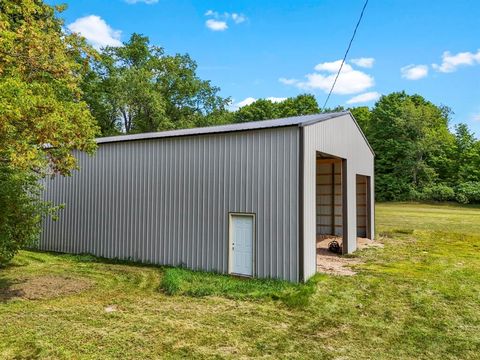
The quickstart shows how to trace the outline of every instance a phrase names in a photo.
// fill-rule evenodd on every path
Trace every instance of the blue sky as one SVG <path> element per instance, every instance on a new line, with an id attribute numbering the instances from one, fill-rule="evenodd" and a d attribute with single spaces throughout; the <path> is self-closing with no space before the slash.
<path id="1" fill-rule="evenodd" d="M 131 33 L 136 32 L 148 36 L 153 44 L 164 47 L 167 53 L 188 53 L 198 62 L 198 74 L 221 88 L 221 94 L 232 98 L 234 106 L 247 103 L 253 99 L 270 97 L 277 101 L 306 92 L 315 94 L 321 106 L 324 102 L 334 74 L 344 53 L 363 4 L 363 0 L 332 0 L 300 1 L 267 0 L 257 1 L 117 0 L 67 0 L 68 8 L 63 15 L 67 27 L 82 34 L 97 47 L 107 44 L 115 45 L 128 40 Z M 465 122 L 480 136 L 480 1 L 474 0 L 370 0 L 344 69 L 328 106 L 372 106 L 379 95 L 401 90 L 422 95 L 432 102 L 449 106 L 454 110 L 453 123 Z M 60 4 L 65 1 L 49 1 Z"/>

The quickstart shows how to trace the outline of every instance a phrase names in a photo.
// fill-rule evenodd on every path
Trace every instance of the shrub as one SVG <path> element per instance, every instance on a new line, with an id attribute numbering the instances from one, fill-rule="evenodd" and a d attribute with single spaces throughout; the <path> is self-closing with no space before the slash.
<path id="1" fill-rule="evenodd" d="M 407 183 L 402 181 L 398 181 L 395 175 L 391 174 L 383 175 L 375 179 L 375 187 L 376 199 L 380 201 L 404 201 L 412 199 L 412 191 L 415 189 L 411 185 Z"/>
<path id="2" fill-rule="evenodd" d="M 466 195 L 462 193 L 456 193 L 455 198 L 456 201 L 461 204 L 468 204 L 469 201 Z"/>
<path id="3" fill-rule="evenodd" d="M 43 215 L 55 210 L 40 199 L 41 186 L 39 184 L 39 179 L 36 174 L 29 172 L 14 171 L 7 166 L 0 166 L 0 266 L 4 265 L 9 262 L 18 251 L 21 248 L 34 245 L 41 229 L 41 222 Z"/>
<path id="4" fill-rule="evenodd" d="M 437 184 L 430 187 L 424 188 L 422 192 L 425 200 L 444 201 L 450 201 L 455 200 L 455 191 L 450 187 L 446 185 L 441 184 Z"/>
<path id="5" fill-rule="evenodd" d="M 456 189 L 456 198 L 458 202 L 465 203 L 480 203 L 480 182 L 466 182 L 458 185 Z"/>
<path id="6" fill-rule="evenodd" d="M 417 189 L 411 188 L 408 194 L 408 196 L 407 200 L 412 201 L 420 201 L 425 200 L 425 197 L 423 193 Z"/>

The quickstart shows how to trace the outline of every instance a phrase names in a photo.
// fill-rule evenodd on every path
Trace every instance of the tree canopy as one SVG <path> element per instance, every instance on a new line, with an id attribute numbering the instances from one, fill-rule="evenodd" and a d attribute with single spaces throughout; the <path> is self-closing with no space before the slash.
<path id="1" fill-rule="evenodd" d="M 55 10 L 62 11 L 62 7 L 53 8 L 39 1 L 29 0 L 4 0 L 0 4 L 0 159 L 3 165 L 24 170 L 31 169 L 42 171 L 48 166 L 55 171 L 66 173 L 75 166 L 75 159 L 71 151 L 76 149 L 91 152 L 95 149 L 94 137 L 97 132 L 96 124 L 85 102 L 81 100 L 82 93 L 80 87 L 82 75 L 88 65 L 89 50 L 82 39 L 73 34 L 65 34 L 62 30 L 62 21 L 55 16 Z"/>
<path id="2" fill-rule="evenodd" d="M 364 108 L 355 108 L 351 110 L 364 131 L 376 154 L 375 166 L 377 199 L 382 200 L 455 200 L 463 202 L 469 201 L 462 195 L 457 199 L 455 194 L 465 194 L 467 188 L 473 194 L 476 190 L 480 191 L 480 141 L 476 139 L 465 124 L 457 125 L 453 134 L 450 130 L 451 109 L 444 106 L 438 106 L 418 95 L 409 95 L 402 91 L 382 96 L 372 109 Z M 464 182 L 470 182 L 469 186 L 459 190 Z M 477 201 L 472 194 L 470 201 Z"/>
<path id="3" fill-rule="evenodd" d="M 419 95 L 409 95 L 402 91 L 382 96 L 372 108 L 366 106 L 349 108 L 375 151 L 376 194 L 377 200 L 456 200 L 462 202 L 480 202 L 480 143 L 465 124 L 456 125 L 454 133 L 450 129 L 451 110 L 447 107 L 435 105 Z M 278 102 L 273 102 L 267 99 L 260 99 L 237 110 L 224 115 L 225 122 L 244 122 L 318 113 L 322 111 L 313 95 L 304 94 Z M 325 112 L 342 111 L 346 109 L 339 106 L 332 109 L 324 109 Z"/>
<path id="4" fill-rule="evenodd" d="M 376 171 L 379 175 L 376 180 L 378 193 L 387 200 L 406 198 L 415 190 L 431 184 L 443 177 L 448 159 L 448 152 L 453 141 L 453 137 L 448 128 L 449 118 L 448 110 L 436 106 L 419 95 L 409 96 L 404 91 L 381 97 L 373 109 L 366 130 L 367 136 L 376 153 Z"/>
<path id="5" fill-rule="evenodd" d="M 83 83 L 84 98 L 101 128 L 103 135 L 146 132 L 192 127 L 204 122 L 204 118 L 223 111 L 229 100 L 218 96 L 219 88 L 211 85 L 209 81 L 201 80 L 196 73 L 197 64 L 187 55 L 166 55 L 163 48 L 151 45 L 147 37 L 134 33 L 126 43 L 119 47 L 108 47 L 102 50 L 99 58 L 93 62 L 92 68 Z"/>
<path id="6" fill-rule="evenodd" d="M 38 236 L 42 216 L 53 208 L 41 201 L 39 179 L 51 172 L 68 174 L 76 165 L 73 149 L 91 153 L 96 149 L 94 138 L 98 131 L 95 121 L 82 97 L 80 86 L 83 75 L 88 67 L 90 51 L 84 40 L 73 34 L 65 34 L 62 29 L 62 22 L 55 13 L 62 11 L 62 7 L 51 7 L 35 0 L 2 0 L 0 4 L 0 265 L 6 263 L 21 247 L 31 244 Z"/>
<path id="7" fill-rule="evenodd" d="M 294 116 L 314 114 L 321 112 L 314 96 L 307 94 L 303 94 L 285 100 L 280 102 L 273 102 L 267 99 L 260 99 L 249 105 L 243 106 L 233 113 L 232 121 L 236 123 L 246 122 Z"/>

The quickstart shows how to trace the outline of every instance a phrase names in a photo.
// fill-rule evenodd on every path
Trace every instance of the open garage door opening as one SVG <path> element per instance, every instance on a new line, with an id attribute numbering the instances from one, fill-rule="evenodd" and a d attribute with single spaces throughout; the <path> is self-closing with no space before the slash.
<path id="1" fill-rule="evenodd" d="M 362 175 L 356 175 L 356 209 L 357 237 L 359 242 L 363 238 L 371 239 L 371 231 L 370 224 L 371 226 L 370 216 L 371 212 L 370 191 L 370 177 Z"/>
<path id="2" fill-rule="evenodd" d="M 355 215 L 356 230 L 353 234 L 356 238 L 356 249 L 361 249 L 370 244 L 372 232 L 371 225 L 371 177 L 357 174 L 353 178 L 355 186 L 354 193 L 350 195 L 346 194 L 347 175 L 346 170 L 347 160 L 323 153 L 317 151 L 316 160 L 316 197 L 315 201 L 316 209 L 316 272 L 329 272 L 334 266 L 339 265 L 335 259 L 338 255 L 347 253 L 345 236 L 348 230 L 347 203 L 347 197 L 355 196 Z"/>
<path id="3" fill-rule="evenodd" d="M 344 200 L 343 191 L 343 176 L 342 165 L 343 159 L 317 152 L 316 163 L 316 228 L 317 250 L 317 272 L 325 255 L 332 255 L 332 250 L 342 253 L 342 241 L 344 228 L 343 213 L 343 204 Z"/>

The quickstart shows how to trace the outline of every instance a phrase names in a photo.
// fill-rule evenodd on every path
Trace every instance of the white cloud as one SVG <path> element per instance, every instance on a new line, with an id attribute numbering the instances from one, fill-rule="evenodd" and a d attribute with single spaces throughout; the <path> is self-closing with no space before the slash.
<path id="1" fill-rule="evenodd" d="M 267 97 L 266 100 L 269 100 L 274 103 L 279 103 L 284 101 L 288 98 L 284 97 Z"/>
<path id="2" fill-rule="evenodd" d="M 89 15 L 75 20 L 75 21 L 67 26 L 70 31 L 77 33 L 84 37 L 97 49 L 107 46 L 122 46 L 120 39 L 121 35 L 121 31 L 112 29 L 102 18 L 96 15 Z"/>
<path id="3" fill-rule="evenodd" d="M 216 18 L 220 17 L 218 16 L 220 15 L 216 12 L 212 10 L 207 10 L 204 15 L 207 16 L 212 16 Z"/>
<path id="4" fill-rule="evenodd" d="M 244 100 L 237 103 L 236 106 L 238 108 L 249 105 L 255 102 L 258 99 L 256 99 L 252 97 L 248 97 L 244 99 Z"/>
<path id="5" fill-rule="evenodd" d="M 427 65 L 417 65 L 411 64 L 406 66 L 405 66 L 400 69 L 402 77 L 409 80 L 417 80 L 423 78 L 427 76 L 429 70 Z"/>
<path id="6" fill-rule="evenodd" d="M 223 31 L 229 28 L 226 22 L 213 19 L 208 19 L 205 23 L 207 27 L 213 31 Z"/>
<path id="7" fill-rule="evenodd" d="M 304 81 L 294 81 L 294 79 L 286 79 L 282 78 L 281 82 L 293 85 L 304 90 L 314 90 L 318 89 L 328 93 L 332 86 L 342 61 L 340 60 L 330 62 L 326 62 L 318 64 L 314 68 L 317 72 L 308 74 L 304 77 L 308 80 Z M 362 92 L 371 87 L 374 86 L 374 78 L 371 76 L 361 71 L 353 69 L 352 65 L 345 63 L 337 80 L 333 93 L 336 94 L 353 94 Z"/>
<path id="8" fill-rule="evenodd" d="M 314 70 L 319 71 L 325 71 L 334 73 L 338 72 L 342 62 L 342 60 L 336 60 L 338 61 L 326 62 L 317 64 L 314 68 Z M 344 63 L 342 70 L 343 71 L 352 71 L 353 69 L 348 63 Z"/>
<path id="9" fill-rule="evenodd" d="M 476 64 L 480 64 L 480 49 L 475 53 L 467 52 L 463 52 L 452 55 L 448 50 L 442 54 L 442 62 L 440 65 L 436 64 L 432 64 L 432 66 L 435 70 L 440 72 L 447 73 L 456 71 L 459 66 L 471 66 Z"/>
<path id="10" fill-rule="evenodd" d="M 245 106 L 249 105 L 257 101 L 258 99 L 252 97 L 248 97 L 243 100 L 237 103 L 233 103 L 229 108 L 233 111 L 237 110 L 242 107 Z M 284 97 L 268 97 L 264 99 L 271 101 L 271 102 L 275 103 L 279 103 L 284 101 L 288 98 Z"/>
<path id="11" fill-rule="evenodd" d="M 368 68 L 372 68 L 375 60 L 374 58 L 358 58 L 350 60 L 352 63 L 360 67 Z"/>
<path id="12" fill-rule="evenodd" d="M 298 81 L 297 79 L 290 78 L 292 79 L 284 78 L 279 78 L 278 81 L 286 85 L 293 85 L 299 82 Z"/>
<path id="13" fill-rule="evenodd" d="M 221 13 L 210 9 L 205 12 L 204 16 L 211 17 L 206 22 L 206 26 L 210 29 L 214 31 L 223 31 L 229 28 L 227 23 L 232 22 L 235 24 L 239 24 L 244 22 L 248 19 L 245 15 L 238 13 L 229 13 L 227 12 Z"/>
<path id="14" fill-rule="evenodd" d="M 473 121 L 477 121 L 480 122 L 480 113 L 475 113 L 477 114 L 473 114 L 471 118 L 472 118 Z"/>
<path id="15" fill-rule="evenodd" d="M 125 0 L 126 3 L 133 4 L 139 3 L 152 4 L 158 3 L 159 0 Z"/>
<path id="16" fill-rule="evenodd" d="M 377 92 L 368 92 L 353 97 L 346 102 L 347 104 L 364 103 L 377 100 L 381 95 Z"/>
<path id="17" fill-rule="evenodd" d="M 243 14 L 233 13 L 231 15 L 232 20 L 237 24 L 239 24 L 245 21 L 246 21 L 246 17 Z"/>

